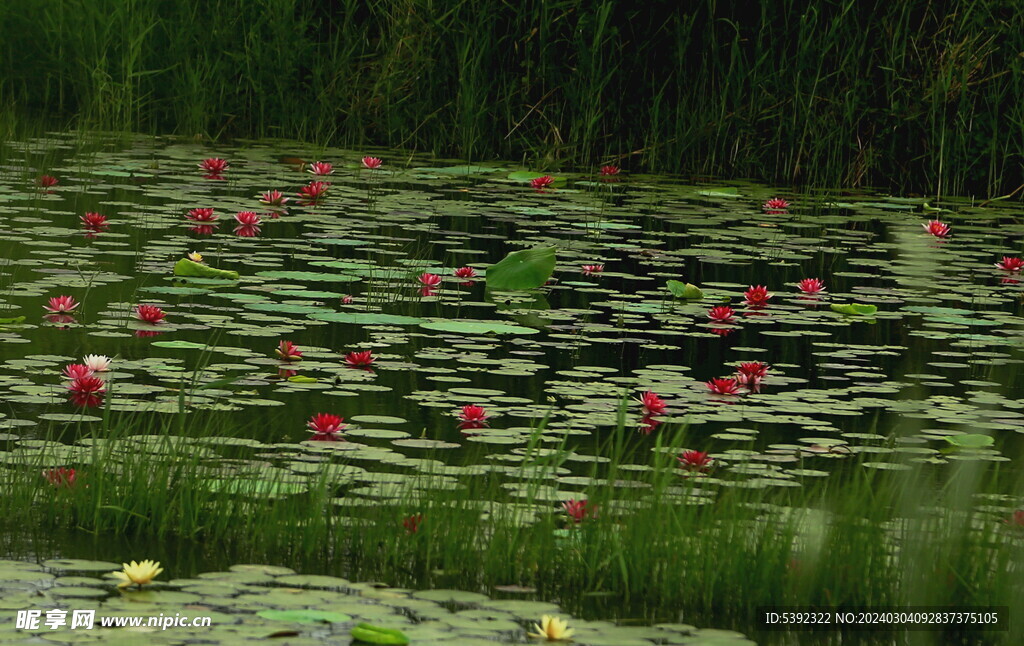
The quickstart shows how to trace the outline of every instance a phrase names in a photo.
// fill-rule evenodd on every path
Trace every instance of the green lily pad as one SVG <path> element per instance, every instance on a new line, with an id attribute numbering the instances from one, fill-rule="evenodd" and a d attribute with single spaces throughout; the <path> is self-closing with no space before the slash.
<path id="1" fill-rule="evenodd" d="M 237 280 L 239 276 L 238 272 L 234 271 L 216 269 L 200 263 L 195 262 L 186 258 L 182 258 L 176 262 L 173 272 L 175 276 Z"/>
<path id="2" fill-rule="evenodd" d="M 367 623 L 361 623 L 351 629 L 351 635 L 354 640 L 367 643 L 400 646 L 404 646 L 410 643 L 408 637 L 399 630 L 386 628 L 377 626 Z"/>
<path id="3" fill-rule="evenodd" d="M 554 247 L 538 247 L 510 253 L 501 261 L 487 269 L 486 278 L 487 287 L 494 290 L 511 291 L 534 289 L 543 285 L 549 280 L 555 268 L 556 256 Z"/>
<path id="4" fill-rule="evenodd" d="M 441 320 L 421 323 L 420 327 L 432 330 L 468 334 L 535 334 L 539 331 L 533 328 L 512 324 L 480 320 Z"/>
<path id="5" fill-rule="evenodd" d="M 831 310 L 844 315 L 867 316 L 874 315 L 877 311 L 877 306 L 871 305 L 853 303 L 845 304 L 840 304 L 836 303 L 829 306 Z"/>
<path id="6" fill-rule="evenodd" d="M 666 286 L 675 298 L 691 300 L 698 300 L 704 297 L 703 291 L 695 285 L 690 283 L 685 283 L 675 280 L 668 280 Z"/>
<path id="7" fill-rule="evenodd" d="M 957 448 L 985 448 L 993 445 L 995 440 L 991 436 L 980 434 L 967 433 L 959 435 L 945 436 L 942 438 L 948 443 Z"/>
<path id="8" fill-rule="evenodd" d="M 318 623 L 344 623 L 352 620 L 351 616 L 342 613 L 312 609 L 278 610 L 271 609 L 258 612 L 255 614 L 262 618 L 293 623 L 313 624 Z"/>

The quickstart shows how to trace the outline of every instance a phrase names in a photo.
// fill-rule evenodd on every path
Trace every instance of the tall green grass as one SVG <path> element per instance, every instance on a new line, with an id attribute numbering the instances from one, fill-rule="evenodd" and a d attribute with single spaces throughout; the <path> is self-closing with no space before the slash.
<path id="1" fill-rule="evenodd" d="M 848 186 L 878 185 L 933 194 L 972 192 L 987 196 L 1008 194 L 1021 182 L 1024 108 L 1018 99 L 1024 89 L 1024 12 L 1001 0 L 955 4 L 839 0 L 762 2 L 758 13 L 747 5 L 710 0 L 697 3 L 635 3 L 571 0 L 511 4 L 497 0 L 391 0 L 163 2 L 156 0 L 12 0 L 0 4 L 0 106 L 19 117 L 108 129 L 171 133 L 215 139 L 235 135 L 292 137 L 316 143 L 355 146 L 373 144 L 473 159 L 512 158 L 543 168 L 586 167 L 614 160 L 630 170 L 757 178 L 801 185 Z"/>
<path id="2" fill-rule="evenodd" d="M 143 418 L 107 412 L 83 445 L 89 448 L 76 464 L 80 479 L 73 488 L 52 487 L 38 474 L 67 451 L 29 447 L 4 454 L 2 474 L 6 495 L 0 498 L 0 524 L 6 528 L 74 529 L 151 541 L 172 538 L 192 540 L 252 559 L 282 563 L 315 562 L 325 571 L 409 586 L 452 585 L 486 590 L 496 585 L 514 583 L 538 588 L 544 598 L 560 600 L 571 608 L 585 601 L 584 593 L 600 593 L 660 621 L 683 614 L 719 624 L 755 626 L 759 606 L 809 604 L 849 607 L 869 605 L 1005 605 L 1020 614 L 1023 528 L 1007 523 L 1024 490 L 1018 476 L 1000 469 L 1000 463 L 960 462 L 939 468 L 897 460 L 906 470 L 874 470 L 849 457 L 830 478 L 806 477 L 799 487 L 749 486 L 725 475 L 730 487 L 680 473 L 674 458 L 686 443 L 684 428 L 641 439 L 621 423 L 599 450 L 609 461 L 592 464 L 587 486 L 573 486 L 597 506 L 598 514 L 577 525 L 570 523 L 547 488 L 570 455 L 568 438 L 552 445 L 541 422 L 524 450 L 525 461 L 454 482 L 450 474 L 405 472 L 408 476 L 367 495 L 335 466 L 345 464 L 344 451 L 322 462 L 304 461 L 305 476 L 271 468 L 273 450 L 233 448 L 221 439 L 231 431 L 193 416 L 187 428 L 172 417 L 163 428 L 148 423 L 149 435 L 138 435 Z M 210 479 L 246 482 L 253 476 L 282 484 L 307 481 L 304 491 L 271 496 L 247 484 L 229 493 L 209 486 Z M 645 442 L 646 471 L 626 473 L 622 467 L 636 462 L 637 442 Z M 418 532 L 406 532 L 401 519 L 416 513 L 425 516 Z M 205 456 L 202 446 L 214 447 L 226 459 Z"/>

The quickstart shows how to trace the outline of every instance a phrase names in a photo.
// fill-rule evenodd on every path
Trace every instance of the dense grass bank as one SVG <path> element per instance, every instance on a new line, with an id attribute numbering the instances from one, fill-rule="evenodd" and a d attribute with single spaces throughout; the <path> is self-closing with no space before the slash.
<path id="1" fill-rule="evenodd" d="M 536 587 L 545 598 L 578 608 L 594 593 L 656 621 L 701 617 L 718 625 L 754 626 L 759 605 L 808 604 L 848 607 L 871 605 L 1005 605 L 1019 613 L 1022 528 L 1012 514 L 1022 488 L 996 465 L 968 461 L 942 469 L 906 462 L 906 470 L 872 470 L 851 457 L 848 472 L 820 480 L 809 477 L 798 486 L 735 486 L 717 490 L 705 476 L 683 474 L 674 460 L 686 439 L 683 428 L 661 434 L 649 455 L 649 471 L 627 488 L 616 478 L 636 435 L 622 426 L 610 436 L 602 452 L 610 461 L 594 464 L 588 483 L 577 487 L 597 512 L 575 525 L 562 510 L 548 485 L 566 458 L 566 447 L 541 442 L 541 424 L 520 465 L 469 478 L 423 472 L 397 476 L 387 487 L 367 496 L 358 479 L 345 475 L 345 451 L 307 454 L 296 462 L 295 445 L 265 446 L 254 453 L 225 441 L 222 428 L 194 419 L 184 428 L 177 417 L 149 435 L 138 435 L 141 419 L 109 415 L 77 448 L 39 443 L 4 455 L 2 473 L 7 494 L 0 502 L 5 531 L 83 530 L 110 537 L 133 537 L 134 550 L 170 539 L 196 541 L 236 557 L 271 563 L 316 563 L 321 571 L 401 585 L 491 590 L 493 586 L 513 584 Z M 73 486 L 48 484 L 38 473 L 58 462 L 78 467 Z M 405 521 L 414 515 L 420 519 L 412 529 Z"/>
<path id="2" fill-rule="evenodd" d="M 1021 181 L 1024 109 L 1017 99 L 1024 91 L 1024 16 L 1011 1 L 987 0 L 950 6 L 927 2 L 770 2 L 753 13 L 749 4 L 721 2 L 632 4 L 610 0 L 533 2 L 400 0 L 161 2 L 154 0 L 13 0 L 0 4 L 0 99 L 9 119 L 41 119 L 49 126 L 85 126 L 208 137 L 273 135 L 335 145 L 378 145 L 471 158 L 523 158 L 532 166 L 554 169 L 614 162 L 630 170 L 758 178 L 784 183 L 837 186 L 878 185 L 937 194 L 969 192 L 987 197 L 1011 193 Z"/>

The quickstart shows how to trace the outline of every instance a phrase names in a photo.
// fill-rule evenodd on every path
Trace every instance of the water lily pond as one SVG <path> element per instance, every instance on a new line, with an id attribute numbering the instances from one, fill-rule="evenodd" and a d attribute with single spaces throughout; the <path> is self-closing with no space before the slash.
<path id="1" fill-rule="evenodd" d="M 973 521 L 1012 535 L 1020 500 L 1013 486 L 1024 424 L 1024 277 L 1011 261 L 1021 255 L 1022 209 L 1013 203 L 836 193 L 806 196 L 744 182 L 700 182 L 640 174 L 557 173 L 549 186 L 513 163 L 477 165 L 392 151 L 324 150 L 286 141 L 243 142 L 215 148 L 178 140 L 56 134 L 4 146 L 0 227 L 4 250 L 0 275 L 0 450 L 5 486 L 39 489 L 34 505 L 63 506 L 122 473 L 141 500 L 146 470 L 187 461 L 190 486 L 235 509 L 269 501 L 297 518 L 312 495 L 323 495 L 334 528 L 378 526 L 374 540 L 418 541 L 444 518 L 430 500 L 454 501 L 523 528 L 545 527 L 563 546 L 639 507 L 654 483 L 681 507 L 715 506 L 725 493 L 743 491 L 773 505 L 792 492 L 917 469 L 937 481 L 958 467 L 1006 474 L 1005 483 L 969 501 Z M 364 621 L 400 617 L 414 643 L 474 644 L 526 639 L 524 629 L 562 607 L 581 617 L 576 641 L 591 644 L 739 644 L 752 629 L 751 619 L 652 604 L 634 596 L 624 603 L 613 587 L 545 598 L 542 573 L 494 582 L 427 560 L 376 586 L 326 578 L 374 576 L 372 540 L 357 550 L 310 549 L 256 566 L 231 566 L 249 553 L 203 543 L 215 522 L 193 509 L 194 530 L 131 534 L 130 525 L 149 513 L 108 498 L 94 507 L 116 520 L 19 531 L 8 539 L 0 580 L 11 609 L 42 580 L 57 597 L 92 600 L 98 584 L 82 574 L 94 561 L 161 558 L 165 583 L 136 593 L 143 604 L 213 607 L 219 613 L 328 609 Z M 226 618 L 216 643 L 238 643 L 282 630 L 269 618 L 241 626 Z M 488 272 L 515 251 L 514 279 L 540 276 L 534 289 L 510 289 Z M 340 638 L 347 620 L 299 629 L 292 645 Z M 63 370 L 89 354 L 111 357 L 110 366 L 75 380 Z M 137 597 L 114 597 L 102 607 L 125 613 Z M 211 157 L 228 161 L 218 173 L 197 166 Z M 334 163 L 329 175 L 309 173 L 317 159 Z M 527 590 L 488 599 L 501 584 Z M 325 193 L 310 200 L 314 181 L 329 182 Z M 368 152 L 384 161 L 375 169 L 360 161 Z M 737 368 L 757 362 L 755 379 Z M 74 468 L 74 483 L 53 470 Z M 107 436 L 114 419 L 127 431 Z M 295 589 L 315 589 L 299 603 Z M 44 173 L 58 183 L 39 187 Z"/>

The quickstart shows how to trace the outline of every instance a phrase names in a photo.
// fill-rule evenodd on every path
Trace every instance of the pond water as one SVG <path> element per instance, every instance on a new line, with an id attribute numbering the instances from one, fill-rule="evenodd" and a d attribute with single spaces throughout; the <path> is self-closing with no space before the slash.
<path id="1" fill-rule="evenodd" d="M 936 207 L 923 199 L 870 194 L 787 195 L 788 208 L 763 208 L 778 190 L 746 182 L 691 184 L 675 178 L 634 175 L 563 174 L 552 188 L 536 191 L 512 163 L 479 165 L 379 150 L 380 169 L 361 168 L 362 151 L 319 150 L 287 141 L 242 142 L 214 148 L 170 139 L 53 136 L 4 145 L 0 351 L 0 439 L 8 456 L 36 453 L 45 438 L 61 442 L 52 467 L 76 463 L 84 439 L 106 412 L 137 412 L 140 430 L 185 410 L 223 425 L 221 441 L 201 444 L 215 455 L 219 446 L 277 458 L 276 469 L 301 488 L 301 463 L 311 455 L 354 466 L 347 495 L 392 501 L 397 477 L 428 472 L 459 482 L 519 465 L 539 424 L 543 446 L 566 446 L 570 454 L 540 494 L 544 514 L 581 495 L 625 404 L 624 423 L 636 433 L 618 477 L 644 472 L 659 434 L 685 427 L 687 448 L 711 454 L 702 487 L 785 488 L 832 477 L 869 453 L 856 468 L 890 469 L 908 462 L 1006 461 L 1017 452 L 1024 423 L 1021 370 L 1024 327 L 1020 273 L 993 266 L 1021 253 L 1022 211 L 1016 206 L 949 198 Z M 486 269 L 509 253 L 538 246 L 558 249 L 552 282 L 531 292 L 487 290 Z M 113 356 L 102 397 L 70 396 L 61 369 L 88 354 Z M 727 395 L 709 393 L 708 380 L 733 376 L 739 363 L 758 361 L 771 366 L 759 387 Z M 52 537 L 31 547 L 44 556 L 110 559 L 86 541 Z M 235 554 L 200 548 L 178 562 L 177 578 L 232 565 Z M 207 266 L 239 272 L 239 280 L 174 277 L 175 263 L 195 251 Z M 343 441 L 311 441 L 306 421 L 319 412 L 344 417 Z M 80 303 L 71 313 L 44 316 L 48 298 L 70 294 Z M 318 178 L 331 183 L 327 195 L 312 204 L 299 199 L 299 189 Z M 667 406 L 646 419 L 635 397 L 655 391 Z M 459 413 L 467 405 L 483 406 L 489 418 L 482 424 L 460 424 Z M 667 281 L 697 284 L 702 299 L 674 298 Z M 167 316 L 156 325 L 136 320 L 134 307 L 159 306 Z M 744 291 L 763 284 L 773 294 L 764 306 L 744 304 Z M 283 339 L 302 350 L 301 361 L 281 361 L 274 352 Z M 211 177 L 196 165 L 211 156 L 228 160 L 229 168 Z M 258 196 L 277 189 L 290 199 L 282 209 L 269 209 Z M 301 160 L 334 162 L 332 174 L 315 178 Z M 350 367 L 345 354 L 372 351 L 372 366 Z M 191 222 L 186 214 L 200 208 L 214 209 L 216 223 Z M 875 306 L 873 314 L 839 313 L 831 306 L 847 304 Z M 823 292 L 804 294 L 796 285 L 809 277 L 823 280 Z M 708 311 L 719 304 L 734 308 L 731 321 L 713 321 Z M 509 502 L 525 495 L 511 475 L 503 484 Z M 137 450 L 159 452 L 148 430 L 141 432 Z M 259 225 L 238 224 L 235 214 L 255 210 Z M 42 172 L 60 179 L 52 188 L 32 186 Z M 925 227 L 936 219 L 950 226 L 948 235 L 935 235 Z M 103 225 L 82 224 L 86 212 L 105 215 Z M 434 288 L 418 280 L 425 272 L 442 277 Z M 460 267 L 474 267 L 476 278 L 454 276 Z"/>

